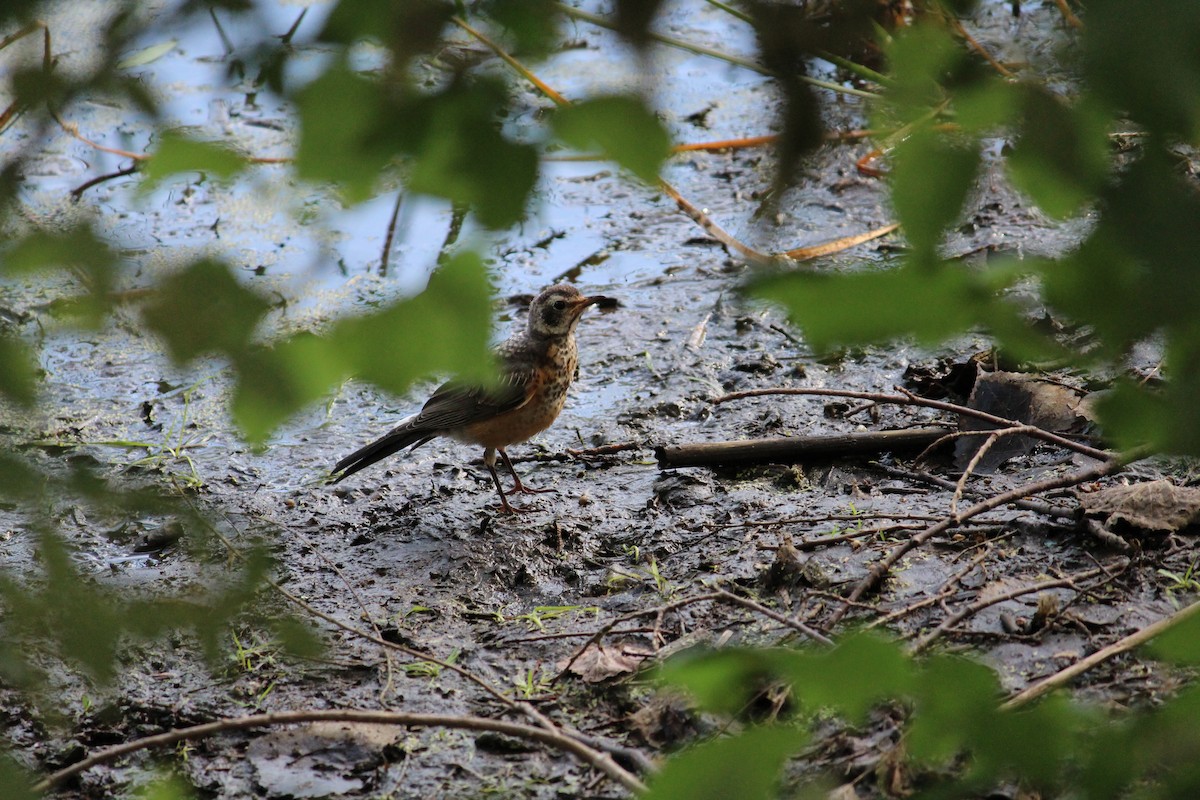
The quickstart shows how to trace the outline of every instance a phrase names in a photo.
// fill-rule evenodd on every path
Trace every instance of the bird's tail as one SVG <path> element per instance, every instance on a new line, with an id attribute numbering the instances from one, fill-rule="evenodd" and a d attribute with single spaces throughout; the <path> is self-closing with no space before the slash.
<path id="1" fill-rule="evenodd" d="M 416 427 L 406 420 L 387 434 L 337 462 L 330 473 L 329 483 L 336 483 L 357 472 L 409 446 L 416 447 L 436 437 L 438 434 L 423 427 Z"/>

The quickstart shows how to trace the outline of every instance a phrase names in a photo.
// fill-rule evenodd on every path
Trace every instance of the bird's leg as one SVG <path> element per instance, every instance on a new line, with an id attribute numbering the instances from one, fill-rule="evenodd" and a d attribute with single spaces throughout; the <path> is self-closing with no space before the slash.
<path id="1" fill-rule="evenodd" d="M 524 486 L 524 485 L 516 472 L 513 464 L 506 452 L 505 448 L 498 448 L 499 454 L 514 480 L 514 487 L 508 494 L 520 493 L 525 494 L 533 494 L 554 492 L 554 489 L 535 489 Z"/>
<path id="2" fill-rule="evenodd" d="M 504 513 L 510 514 L 527 512 L 528 509 L 512 506 L 508 501 L 505 493 L 503 489 L 495 466 L 496 460 L 496 454 L 495 449 L 489 447 L 485 449 L 484 460 L 497 490 L 501 501 L 500 510 Z M 508 462 L 507 455 L 504 460 Z M 511 463 L 509 467 L 511 471 Z"/>

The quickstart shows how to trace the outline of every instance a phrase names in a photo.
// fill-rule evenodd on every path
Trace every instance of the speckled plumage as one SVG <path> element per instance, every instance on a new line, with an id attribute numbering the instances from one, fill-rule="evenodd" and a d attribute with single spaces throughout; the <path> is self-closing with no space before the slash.
<path id="1" fill-rule="evenodd" d="M 333 470 L 336 482 L 406 447 L 415 447 L 441 435 L 485 447 L 484 459 L 499 492 L 503 510 L 512 511 L 495 469 L 496 453 L 501 456 L 515 479 L 514 491 L 527 492 L 513 468 L 504 448 L 522 442 L 550 426 L 561 412 L 569 387 L 577 372 L 578 356 L 574 332 L 583 311 L 605 297 L 584 297 L 571 285 L 560 284 L 547 288 L 531 303 L 527 325 L 494 349 L 502 377 L 498 386 L 486 388 L 451 381 L 438 388 L 418 413 L 402 421 L 389 433 L 338 462 Z"/>

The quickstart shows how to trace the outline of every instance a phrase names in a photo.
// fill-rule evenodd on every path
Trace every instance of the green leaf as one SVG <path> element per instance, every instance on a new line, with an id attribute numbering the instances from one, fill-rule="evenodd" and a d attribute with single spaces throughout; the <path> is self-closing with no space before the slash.
<path id="1" fill-rule="evenodd" d="M 1049 215 L 1060 218 L 1071 216 L 1093 200 L 1107 179 L 1110 163 L 1107 133 L 1108 119 L 1083 101 L 1070 107 L 1048 92 L 1030 87 L 1024 93 L 1023 111 L 1019 136 L 1006 165 L 1015 185 L 1030 196 Z"/>
<path id="2" fill-rule="evenodd" d="M 570 145 L 582 149 L 597 147 L 608 156 L 648 183 L 656 183 L 662 162 L 670 155 L 670 137 L 658 118 L 637 98 L 623 95 L 613 95 L 597 98 L 558 109 L 553 118 L 553 127 L 557 135 Z"/>
<path id="3" fill-rule="evenodd" d="M 503 228 L 520 220 L 537 174 L 537 151 L 530 145 L 516 143 L 502 136 L 498 123 L 507 103 L 506 87 L 494 80 L 455 80 L 439 93 L 398 99 L 379 84 L 367 81 L 339 65 L 305 88 L 298 98 L 303 124 L 297 160 L 301 177 L 337 182 L 349 202 L 368 198 L 384 168 L 406 158 L 408 190 L 438 196 L 470 206 L 484 225 Z"/>
<path id="4" fill-rule="evenodd" d="M 251 442 L 262 443 L 281 424 L 293 414 L 319 399 L 347 378 L 351 366 L 343 363 L 338 349 L 331 340 L 308 333 L 301 333 L 270 346 L 248 350 L 235 359 L 237 378 L 231 405 L 234 420 L 245 437 Z"/>
<path id="5" fill-rule="evenodd" d="M 15 761 L 6 752 L 0 752 L 0 795 L 9 800 L 38 800 L 42 796 L 34 793 L 30 788 L 35 781 L 35 777 Z"/>
<path id="6" fill-rule="evenodd" d="M 320 637 L 313 628 L 299 620 L 292 618 L 269 619 L 271 629 L 285 651 L 294 657 L 307 659 L 316 658 L 324 653 L 325 647 Z"/>
<path id="7" fill-rule="evenodd" d="M 654 777 L 643 800 L 753 800 L 774 798 L 781 768 L 785 760 L 806 743 L 807 735 L 801 730 L 781 726 L 751 728 L 738 735 L 711 741 L 694 746 L 671 758 Z"/>
<path id="8" fill-rule="evenodd" d="M 1019 777 L 1033 786 L 1045 789 L 1054 789 L 1059 782 L 1070 753 L 1076 749 L 1081 718 L 1067 698 L 1060 696 L 1051 696 L 1030 707 L 1018 710 L 981 714 L 966 729 L 965 745 L 972 757 L 971 770 L 977 780 L 984 783 L 1003 777 Z"/>
<path id="9" fill-rule="evenodd" d="M 894 37 L 887 53 L 892 81 L 885 92 L 888 103 L 887 109 L 903 122 L 911 122 L 925 116 L 929 110 L 940 104 L 946 97 L 942 85 L 962 58 L 962 50 L 947 30 L 934 24 L 918 23 L 907 28 Z M 883 127 L 893 127 L 885 122 Z"/>
<path id="10" fill-rule="evenodd" d="M 1132 343 L 1154 331 L 1160 321 L 1152 307 L 1152 300 L 1148 295 L 1147 271 L 1117 239 L 1111 227 L 1101 226 L 1073 253 L 1048 265 L 1041 271 L 1046 302 L 1078 322 L 1093 325 L 1106 355 L 1116 358 Z"/>
<path id="11" fill-rule="evenodd" d="M 1180 175 L 1172 155 L 1152 143 L 1140 159 L 1120 174 L 1120 181 L 1108 187 L 1102 197 L 1101 225 L 1146 272 L 1139 273 L 1140 293 L 1150 305 L 1147 311 L 1152 325 L 1191 325 L 1200 304 L 1200 271 L 1194 267 L 1196 255 L 1200 250 L 1200 226 L 1194 223 L 1200 216 L 1200 193 L 1193 181 Z M 1111 304 L 1122 304 L 1126 298 L 1119 292 L 1112 292 Z"/>
<path id="12" fill-rule="evenodd" d="M 10 500 L 31 501 L 39 497 L 46 482 L 45 477 L 35 470 L 23 459 L 11 453 L 0 453 L 0 496 Z"/>
<path id="13" fill-rule="evenodd" d="M 471 82 L 457 81 L 442 93 L 422 100 L 400 110 L 390 125 L 398 142 L 414 159 L 407 181 L 409 189 L 469 205 L 483 224 L 496 229 L 516 223 L 524 216 L 525 204 L 536 180 L 537 154 L 533 146 L 511 142 L 501 134 L 498 121 L 506 102 L 506 90 L 499 82 L 476 80 Z"/>
<path id="14" fill-rule="evenodd" d="M 145 177 L 138 190 L 143 194 L 147 194 L 169 176 L 183 172 L 196 172 L 214 175 L 221 178 L 230 178 L 242 170 L 248 163 L 246 157 L 219 143 L 192 139 L 177 132 L 168 130 L 163 132 L 153 156 L 140 164 L 140 171 Z"/>
<path id="15" fill-rule="evenodd" d="M 204 353 L 222 353 L 235 356 L 245 351 L 258 324 L 269 308 L 269 304 L 257 294 L 240 284 L 225 264 L 214 260 L 202 259 L 162 281 L 153 300 L 143 308 L 142 315 L 146 325 L 163 339 L 173 360 L 182 364 Z"/>
<path id="16" fill-rule="evenodd" d="M 754 694 L 775 677 L 773 656 L 765 650 L 731 648 L 714 651 L 693 647 L 673 657 L 657 669 L 655 678 L 663 684 L 684 689 L 700 708 L 716 713 L 733 714 L 743 710 Z"/>
<path id="17" fill-rule="evenodd" d="M 976 729 L 990 724 L 1000 697 L 1000 686 L 993 672 L 983 666 L 958 657 L 934 656 L 927 661 L 916 676 L 914 712 L 908 734 L 908 750 L 915 758 L 934 763 L 945 762 L 964 749 Z"/>
<path id="18" fill-rule="evenodd" d="M 913 673 L 911 661 L 898 645 L 882 637 L 867 632 L 846 636 L 833 649 L 800 653 L 780 653 L 776 662 L 781 676 L 790 684 L 797 699 L 814 709 L 827 709 L 843 716 L 853 725 L 863 723 L 868 711 L 882 700 L 901 697 L 912 691 Z"/>
<path id="19" fill-rule="evenodd" d="M 371 39 L 385 46 L 402 62 L 420 53 L 430 51 L 444 42 L 444 27 L 455 13 L 453 4 L 444 0 L 405 0 L 401 2 L 379 2 L 375 0 L 339 0 L 329 15 L 319 36 L 320 41 L 349 45 L 361 39 Z"/>
<path id="20" fill-rule="evenodd" d="M 562 14 L 555 0 L 486 0 L 482 8 L 490 17 L 509 31 L 516 41 L 516 50 L 537 57 L 548 55 L 555 43 Z"/>
<path id="21" fill-rule="evenodd" d="M 244 352 L 235 362 L 238 378 L 233 401 L 234 419 L 250 441 L 262 442 L 283 421 L 342 382 L 352 374 L 398 394 L 406 391 L 414 382 L 439 372 L 452 372 L 466 380 L 485 381 L 494 377 L 494 367 L 487 346 L 492 297 L 482 259 L 472 252 L 460 253 L 434 273 L 425 292 L 376 312 L 340 321 L 321 337 L 301 333 L 274 345 Z"/>
<path id="22" fill-rule="evenodd" d="M 652 22 L 664 0 L 616 0 L 616 29 L 620 35 L 639 48 L 643 48 L 651 41 L 650 36 Z"/>
<path id="23" fill-rule="evenodd" d="M 897 147 L 892 154 L 893 168 L 890 174 L 891 198 L 905 235 L 919 255 L 932 257 L 943 237 L 946 228 L 958 218 L 965 200 L 974 182 L 980 161 L 978 146 L 951 141 L 947 136 L 926 128 L 914 133 Z"/>
<path id="24" fill-rule="evenodd" d="M 798 272 L 771 276 L 754 281 L 747 289 L 752 295 L 782 304 L 794 323 L 802 327 L 810 344 L 819 351 L 826 351 L 835 346 L 873 343 L 909 334 L 927 343 L 935 343 L 948 336 L 970 328 L 978 318 L 982 306 L 989 300 L 991 293 L 960 265 L 948 264 L 925 268 L 907 264 L 899 268 L 884 271 L 837 275 Z"/>
<path id="25" fill-rule="evenodd" d="M 372 138 L 381 126 L 380 114 L 390 103 L 380 84 L 363 78 L 344 65 L 332 66 L 297 94 L 296 101 L 300 119 L 300 133 L 296 156 L 296 168 L 299 176 L 307 180 L 337 183 L 348 202 L 359 202 L 369 197 L 381 173 L 388 165 L 395 150 Z"/>
<path id="26" fill-rule="evenodd" d="M 8 334 L 0 334 L 0 394 L 25 407 L 31 407 L 36 398 L 36 386 L 38 371 L 37 362 L 26 344 L 16 337 Z"/>
<path id="27" fill-rule="evenodd" d="M 491 290 L 482 261 L 476 253 L 465 252 L 456 255 L 433 275 L 428 288 L 422 294 L 375 313 L 346 320 L 335 327 L 328 337 L 354 375 L 395 393 L 402 393 L 417 381 L 435 372 L 450 371 L 463 380 L 482 382 L 492 378 L 494 367 L 487 350 L 491 311 Z M 403 352 L 403 358 L 397 358 L 397 351 Z"/>
<path id="28" fill-rule="evenodd" d="M 1135 121 L 1160 134 L 1192 141 L 1200 131 L 1200 18 L 1200 5 L 1192 0 L 1157 0 L 1151 13 L 1131 14 L 1127 0 L 1089 0 L 1082 40 L 1089 83 L 1115 107 L 1127 111 Z"/>
<path id="29" fill-rule="evenodd" d="M 63 312 L 74 321 L 93 327 L 101 323 L 113 303 L 109 294 L 113 286 L 116 257 L 108 244 L 86 224 L 54 230 L 38 230 L 24 236 L 0 258 L 0 274 L 21 274 L 52 270 L 70 270 L 83 285 L 87 294 L 57 302 L 51 310 Z"/>
<path id="30" fill-rule="evenodd" d="M 953 105 L 955 122 L 964 130 L 973 133 L 989 133 L 1012 122 L 1018 115 L 1022 95 L 1018 87 L 996 76 L 958 88 L 955 92 Z"/>
<path id="31" fill-rule="evenodd" d="M 181 776 L 173 773 L 162 775 L 153 779 L 147 784 L 139 788 L 135 796 L 137 800 L 192 800 L 197 796 L 192 786 Z"/>
<path id="32" fill-rule="evenodd" d="M 116 65 L 117 69 L 128 69 L 147 65 L 157 60 L 173 50 L 178 44 L 178 40 L 171 39 L 145 48 L 130 54 L 119 61 Z"/>

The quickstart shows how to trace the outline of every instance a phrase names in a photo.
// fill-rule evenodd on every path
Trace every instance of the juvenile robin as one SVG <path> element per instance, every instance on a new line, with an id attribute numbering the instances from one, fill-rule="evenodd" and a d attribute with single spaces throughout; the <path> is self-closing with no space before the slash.
<path id="1" fill-rule="evenodd" d="M 501 377 L 496 386 L 482 387 L 451 381 L 438 388 L 417 414 L 410 416 L 381 438 L 337 462 L 332 471 L 335 483 L 406 447 L 416 447 L 442 435 L 484 447 L 484 460 L 499 494 L 502 510 L 508 514 L 520 510 L 509 503 L 495 468 L 497 452 L 515 480 L 511 493 L 543 492 L 523 486 L 505 449 L 510 445 L 522 442 L 550 426 L 561 412 L 579 360 L 574 332 L 585 308 L 598 303 L 612 307 L 616 302 L 601 296 L 586 297 L 569 284 L 558 284 L 543 290 L 529 307 L 528 324 L 495 349 Z"/>

